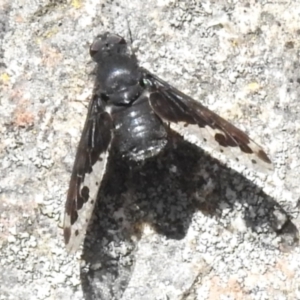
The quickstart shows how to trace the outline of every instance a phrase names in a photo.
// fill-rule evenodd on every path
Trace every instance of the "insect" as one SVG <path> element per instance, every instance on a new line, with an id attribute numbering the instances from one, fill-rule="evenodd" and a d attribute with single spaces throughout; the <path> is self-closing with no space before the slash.
<path id="1" fill-rule="evenodd" d="M 170 129 L 180 132 L 186 132 L 196 140 L 209 144 L 214 148 L 235 159 L 249 165 L 255 165 L 268 169 L 272 168 L 272 162 L 262 148 L 245 133 L 198 102 L 178 90 L 145 69 L 139 66 L 135 54 L 130 51 L 124 38 L 116 34 L 104 33 L 95 40 L 90 47 L 90 55 L 97 64 L 95 85 L 92 98 L 89 104 L 87 117 L 78 147 L 72 173 L 65 207 L 64 226 L 64 238 L 67 250 L 74 253 L 80 245 L 83 239 L 96 202 L 97 196 L 106 167 L 107 161 L 112 149 L 117 149 L 124 159 L 139 161 L 157 155 L 167 145 Z"/>

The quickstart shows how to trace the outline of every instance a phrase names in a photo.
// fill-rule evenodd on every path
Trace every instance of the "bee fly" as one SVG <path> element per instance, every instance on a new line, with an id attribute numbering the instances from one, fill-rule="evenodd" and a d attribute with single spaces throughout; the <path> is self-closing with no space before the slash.
<path id="1" fill-rule="evenodd" d="M 213 148 L 247 165 L 254 165 L 268 169 L 272 169 L 272 164 L 264 150 L 245 133 L 198 102 L 178 90 L 145 69 L 139 66 L 136 56 L 128 48 L 125 39 L 116 34 L 104 33 L 95 40 L 90 47 L 90 55 L 97 64 L 95 85 L 86 120 L 77 151 L 72 173 L 65 207 L 64 226 L 64 239 L 68 251 L 74 253 L 80 245 L 83 239 L 93 211 L 110 152 L 114 148 L 125 158 L 136 161 L 142 160 L 158 154 L 167 145 L 169 129 L 192 136 L 195 141 L 209 144 Z"/>

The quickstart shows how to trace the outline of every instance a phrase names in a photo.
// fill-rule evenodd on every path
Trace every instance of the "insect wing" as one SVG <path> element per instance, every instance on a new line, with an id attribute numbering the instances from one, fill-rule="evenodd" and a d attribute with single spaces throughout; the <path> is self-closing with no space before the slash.
<path id="1" fill-rule="evenodd" d="M 64 225 L 64 239 L 68 252 L 73 253 L 78 249 L 83 239 L 93 211 L 103 176 L 105 172 L 112 136 L 112 120 L 109 114 L 98 107 L 97 101 L 92 100 L 90 104 L 89 110 L 77 151 L 70 182 L 65 206 Z"/>
<path id="2" fill-rule="evenodd" d="M 149 86 L 149 101 L 152 108 L 157 115 L 166 122 L 170 124 L 171 129 L 175 130 L 192 142 L 199 143 L 205 148 L 206 143 L 211 148 L 224 154 L 234 160 L 246 166 L 265 172 L 273 169 L 271 161 L 263 149 L 245 133 L 227 121 L 198 102 L 178 90 L 156 76 L 145 70 L 144 71 L 145 84 Z"/>

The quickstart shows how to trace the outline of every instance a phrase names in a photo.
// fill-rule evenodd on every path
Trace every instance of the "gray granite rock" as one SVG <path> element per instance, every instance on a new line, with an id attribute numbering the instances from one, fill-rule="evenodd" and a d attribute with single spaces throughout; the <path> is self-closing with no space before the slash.
<path id="1" fill-rule="evenodd" d="M 300 254 L 298 244 L 299 215 L 300 131 L 299 5 L 297 1 L 187 1 L 165 0 L 102 1 L 82 0 L 40 1 L 0 0 L 0 144 L 1 166 L 0 191 L 0 299 L 173 299 L 300 299 Z M 152 159 L 141 168 L 132 172 L 118 160 L 112 161 L 102 193 L 103 201 L 99 202 L 81 253 L 70 257 L 65 251 L 62 234 L 62 217 L 70 173 L 93 85 L 92 64 L 88 53 L 89 45 L 98 33 L 109 30 L 129 39 L 128 23 L 132 32 L 133 46 L 142 65 L 248 132 L 252 138 L 263 144 L 274 162 L 275 172 L 267 176 L 246 169 L 223 158 L 221 163 L 194 145 L 183 141 L 174 149 L 168 149 L 161 157 Z"/>

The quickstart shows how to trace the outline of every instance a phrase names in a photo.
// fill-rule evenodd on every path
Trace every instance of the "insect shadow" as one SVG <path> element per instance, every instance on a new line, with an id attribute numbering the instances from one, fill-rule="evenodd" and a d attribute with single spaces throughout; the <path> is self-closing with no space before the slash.
<path id="1" fill-rule="evenodd" d="M 222 217 L 222 211 L 225 207 L 234 210 L 234 205 L 238 202 L 245 205 L 244 217 L 245 225 L 255 232 L 274 233 L 282 237 L 282 249 L 289 249 L 298 243 L 298 232 L 295 226 L 290 220 L 287 213 L 270 197 L 254 184 L 238 173 L 230 169 L 211 157 L 198 147 L 180 139 L 175 146 L 167 147 L 159 156 L 146 160 L 143 165 L 133 165 L 123 160 L 115 154 L 111 156 L 103 183 L 98 196 L 102 201 L 98 201 L 84 244 L 83 257 L 84 265 L 81 269 L 81 280 L 85 299 L 120 299 L 128 284 L 134 269 L 135 255 L 135 250 L 145 224 L 149 225 L 158 233 L 169 239 L 184 239 L 194 213 L 199 211 L 218 220 Z M 265 247 L 274 247 L 266 243 Z"/>

